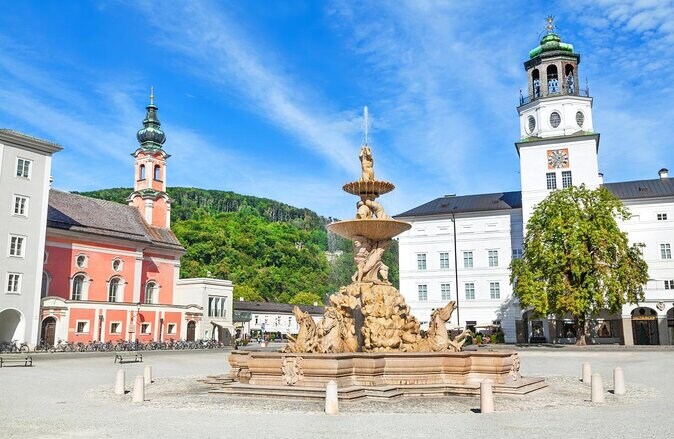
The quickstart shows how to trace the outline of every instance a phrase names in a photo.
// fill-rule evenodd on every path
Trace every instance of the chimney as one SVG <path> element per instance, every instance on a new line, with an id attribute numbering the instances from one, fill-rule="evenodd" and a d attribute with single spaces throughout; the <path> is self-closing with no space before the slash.
<path id="1" fill-rule="evenodd" d="M 599 184 L 602 185 L 604 184 L 604 174 L 602 173 L 598 173 Z"/>
<path id="2" fill-rule="evenodd" d="M 663 168 L 658 171 L 658 174 L 661 180 L 662 179 L 668 178 L 668 169 L 664 168 Z"/>

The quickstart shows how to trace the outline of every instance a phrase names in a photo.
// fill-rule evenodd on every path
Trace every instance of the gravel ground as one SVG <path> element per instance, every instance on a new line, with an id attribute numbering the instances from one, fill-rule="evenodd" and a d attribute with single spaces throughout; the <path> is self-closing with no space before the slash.
<path id="1" fill-rule="evenodd" d="M 484 437 L 614 437 L 674 437 L 674 423 L 672 419 L 674 387 L 674 351 L 609 350 L 603 351 L 564 349 L 519 349 L 522 362 L 522 375 L 545 376 L 549 389 L 524 398 L 496 396 L 496 413 L 487 415 L 476 413 L 479 403 L 478 397 L 408 398 L 391 401 L 360 401 L 340 404 L 340 415 L 325 416 L 320 402 L 256 399 L 207 394 L 208 387 L 196 380 L 207 375 L 225 373 L 227 353 L 222 351 L 152 352 L 144 354 L 145 363 L 118 365 L 113 363 L 113 354 L 73 354 L 33 355 L 35 368 L 0 368 L 0 437 L 222 437 L 289 438 L 426 437 L 433 435 Z M 120 366 L 126 371 L 127 390 L 131 388 L 135 376 L 141 374 L 145 365 L 152 365 L 155 381 L 146 390 L 146 403 L 133 405 L 130 394 L 119 396 L 113 394 L 115 375 Z M 578 380 L 583 361 L 590 361 L 594 372 L 602 373 L 607 391 L 605 404 L 590 404 L 590 388 Z M 616 365 L 624 368 L 628 394 L 620 396 L 612 395 L 612 369 Z"/>

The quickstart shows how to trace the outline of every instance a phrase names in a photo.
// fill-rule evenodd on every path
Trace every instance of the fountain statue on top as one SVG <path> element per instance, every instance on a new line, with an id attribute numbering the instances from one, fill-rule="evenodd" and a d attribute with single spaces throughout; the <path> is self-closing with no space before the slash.
<path id="1" fill-rule="evenodd" d="M 400 293 L 388 280 L 389 267 L 382 262 L 383 253 L 391 244 L 392 238 L 409 229 L 410 224 L 392 219 L 386 214 L 381 204 L 375 200 L 380 196 L 395 189 L 392 183 L 375 179 L 373 154 L 367 142 L 367 106 L 365 110 L 366 130 L 366 140 L 359 153 L 362 171 L 360 180 L 343 185 L 343 190 L 360 198 L 356 207 L 356 219 L 329 224 L 328 230 L 352 241 L 354 246 L 354 259 L 358 270 L 353 275 L 351 284 L 342 287 L 339 292 L 330 297 L 330 306 L 326 307 L 324 317 L 317 325 L 307 313 L 295 307 L 294 313 L 301 328 L 296 337 L 291 337 L 283 352 L 298 353 L 387 352 L 419 352 L 460 351 L 470 331 L 466 330 L 453 340 L 448 336 L 446 325 L 457 304 L 452 300 L 444 307 L 433 312 L 427 333 L 422 336 L 419 323 L 410 313 L 409 307 Z"/>

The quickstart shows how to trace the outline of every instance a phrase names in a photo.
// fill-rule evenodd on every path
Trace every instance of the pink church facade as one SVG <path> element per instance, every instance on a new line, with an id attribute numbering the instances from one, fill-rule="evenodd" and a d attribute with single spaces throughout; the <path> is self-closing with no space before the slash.
<path id="1" fill-rule="evenodd" d="M 145 342 L 200 338 L 203 304 L 187 303 L 177 296 L 176 285 L 179 276 L 180 258 L 186 252 L 170 228 L 170 199 L 166 192 L 166 160 L 169 156 L 162 148 L 165 139 L 152 96 L 143 126 L 137 135 L 139 146 L 134 153 L 134 190 L 127 200 L 128 206 L 50 189 L 40 312 L 40 342 L 52 345 L 60 339 L 75 342 L 137 340 Z"/>

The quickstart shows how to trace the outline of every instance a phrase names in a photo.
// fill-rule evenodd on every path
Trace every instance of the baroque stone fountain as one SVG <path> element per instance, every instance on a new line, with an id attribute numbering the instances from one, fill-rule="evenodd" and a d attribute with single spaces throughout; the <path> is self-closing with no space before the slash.
<path id="1" fill-rule="evenodd" d="M 280 352 L 256 351 L 233 351 L 229 359 L 231 368 L 228 376 L 212 377 L 206 382 L 212 385 L 211 392 L 242 395 L 311 398 L 323 398 L 327 381 L 334 380 L 339 385 L 339 399 L 386 398 L 409 395 L 479 394 L 479 383 L 487 378 L 492 381 L 495 393 L 524 394 L 546 387 L 542 378 L 520 377 L 518 353 L 510 351 L 462 351 L 462 346 L 470 332 L 466 330 L 454 338 L 449 338 L 446 324 L 457 305 L 452 300 L 432 313 L 428 331 L 424 334 L 401 294 L 388 280 L 388 268 L 382 261 L 382 256 L 394 237 L 411 228 L 410 224 L 390 218 L 376 198 L 393 190 L 393 183 L 375 179 L 372 152 L 367 142 L 360 148 L 361 178 L 343 186 L 344 191 L 359 197 L 355 218 L 330 224 L 328 230 L 352 241 L 357 269 L 350 284 L 331 296 L 322 320 L 316 324 L 311 316 L 295 306 L 294 311 L 300 330 Z"/>

